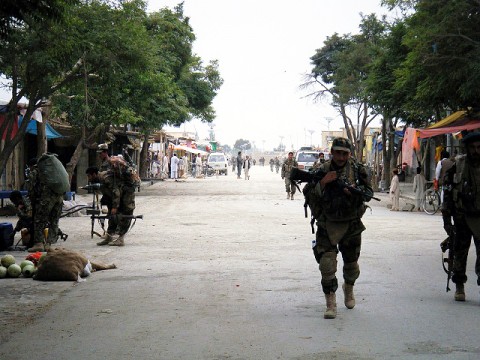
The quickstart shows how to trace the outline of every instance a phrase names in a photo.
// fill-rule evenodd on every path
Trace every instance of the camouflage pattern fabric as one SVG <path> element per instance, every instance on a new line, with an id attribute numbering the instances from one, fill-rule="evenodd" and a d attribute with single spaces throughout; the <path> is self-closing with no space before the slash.
<path id="1" fill-rule="evenodd" d="M 121 198 L 119 210 L 118 212 L 123 215 L 133 215 L 135 207 L 135 187 L 128 185 L 122 185 Z M 117 231 L 119 235 L 124 235 L 129 229 L 132 219 L 119 218 L 118 223 L 118 227 Z"/>
<path id="2" fill-rule="evenodd" d="M 38 196 L 35 204 L 34 221 L 34 242 L 37 243 L 43 242 L 44 238 L 43 230 L 48 227 L 48 238 L 46 239 L 47 243 L 55 243 L 57 240 L 59 219 L 62 211 L 63 201 L 63 195 L 56 194 L 45 186 L 41 186 L 40 194 Z"/>
<path id="3" fill-rule="evenodd" d="M 365 210 L 365 205 L 361 196 L 354 194 L 350 196 L 343 193 L 343 189 L 337 193 L 338 184 L 330 183 L 323 190 L 318 185 L 319 196 L 324 199 L 321 204 L 321 213 L 317 221 L 316 243 L 313 249 L 315 257 L 319 265 L 319 269 L 322 275 L 322 288 L 325 294 L 335 292 L 338 287 L 338 281 L 336 276 L 337 266 L 337 253 L 341 252 L 344 264 L 343 275 L 345 283 L 353 286 L 360 273 L 358 263 L 361 247 L 361 233 L 366 229 L 361 220 Z M 373 194 L 365 169 L 351 159 L 342 169 L 335 169 L 335 165 L 328 161 L 320 166 L 326 172 L 336 170 L 338 176 L 343 178 L 351 184 L 355 184 L 359 187 Z M 331 196 L 328 196 L 328 191 L 334 191 L 337 199 L 345 195 L 348 205 L 341 201 L 332 202 Z"/>
<path id="4" fill-rule="evenodd" d="M 298 164 L 296 160 L 294 158 L 290 159 L 287 158 L 283 163 L 282 165 L 281 172 L 281 177 L 284 179 L 285 183 L 285 188 L 287 193 L 289 192 L 293 194 L 295 194 L 296 190 L 296 188 L 293 183 L 290 179 L 290 174 L 293 168 L 298 168 Z"/>
<path id="5" fill-rule="evenodd" d="M 21 229 L 26 228 L 30 228 L 33 222 L 32 207 L 28 197 L 22 195 L 22 199 L 23 207 L 16 207 L 16 213 L 19 219 L 16 225 L 14 230 L 17 232 L 21 231 Z"/>

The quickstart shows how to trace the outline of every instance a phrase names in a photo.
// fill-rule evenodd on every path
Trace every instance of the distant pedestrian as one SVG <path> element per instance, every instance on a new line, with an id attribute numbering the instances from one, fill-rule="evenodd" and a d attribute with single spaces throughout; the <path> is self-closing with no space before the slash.
<path id="1" fill-rule="evenodd" d="M 192 157 L 191 168 L 192 166 L 192 177 L 195 178 L 196 176 L 196 157 L 195 153 Z"/>
<path id="2" fill-rule="evenodd" d="M 241 151 L 239 151 L 236 159 L 237 173 L 237 179 L 240 179 L 241 177 L 241 171 L 243 164 L 243 160 Z"/>
<path id="3" fill-rule="evenodd" d="M 168 167 L 169 161 L 167 155 L 165 154 L 162 159 L 161 170 L 161 179 L 165 179 L 169 177 L 168 175 L 169 173 L 169 165 Z"/>
<path id="4" fill-rule="evenodd" d="M 252 161 L 251 160 L 248 155 L 247 155 L 245 160 L 243 164 L 244 174 L 245 180 L 249 180 L 250 176 L 249 175 L 249 170 L 251 166 Z"/>
<path id="5" fill-rule="evenodd" d="M 170 162 L 171 172 L 171 178 L 176 180 L 177 182 L 178 176 L 178 166 L 179 160 L 176 155 L 175 152 L 172 157 Z"/>
<path id="6" fill-rule="evenodd" d="M 196 158 L 196 173 L 197 177 L 201 177 L 202 175 L 202 166 L 203 168 L 201 154 L 199 153 Z"/>
<path id="7" fill-rule="evenodd" d="M 423 174 L 421 174 L 421 167 L 417 167 L 417 173 L 414 178 L 413 183 L 413 190 L 415 194 L 415 211 L 422 211 L 423 204 L 425 193 L 425 188 L 426 180 Z"/>
<path id="8" fill-rule="evenodd" d="M 399 201 L 400 189 L 398 173 L 398 169 L 394 169 L 392 173 L 393 173 L 393 176 L 391 181 L 390 190 L 390 196 L 392 207 L 391 206 L 391 211 L 399 211 Z"/>

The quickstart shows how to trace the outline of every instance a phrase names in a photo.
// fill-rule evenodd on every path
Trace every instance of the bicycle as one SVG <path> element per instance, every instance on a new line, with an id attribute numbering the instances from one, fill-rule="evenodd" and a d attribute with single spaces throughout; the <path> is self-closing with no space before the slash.
<path id="1" fill-rule="evenodd" d="M 433 182 L 427 182 L 427 188 L 425 192 L 423 204 L 423 208 L 424 212 L 430 215 L 434 215 L 440 209 L 441 205 L 441 197 L 439 191 L 434 188 L 433 186 Z"/>

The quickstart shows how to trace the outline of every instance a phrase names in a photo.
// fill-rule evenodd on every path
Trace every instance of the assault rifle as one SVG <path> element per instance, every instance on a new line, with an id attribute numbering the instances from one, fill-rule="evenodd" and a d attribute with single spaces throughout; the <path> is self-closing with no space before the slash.
<path id="1" fill-rule="evenodd" d="M 322 180 L 327 173 L 325 170 L 319 169 L 313 172 L 309 172 L 301 170 L 297 168 L 293 168 L 290 174 L 290 180 L 295 181 L 295 186 L 299 189 L 297 184 L 304 182 L 310 182 L 315 184 Z M 343 189 L 347 189 L 349 191 L 353 194 L 361 195 L 366 201 L 373 199 L 377 201 L 381 201 L 379 198 L 375 197 L 371 194 L 364 191 L 359 188 L 349 184 L 345 177 L 341 176 L 343 177 L 338 177 L 335 181 L 336 184 Z"/>
<path id="2" fill-rule="evenodd" d="M 446 292 L 450 291 L 449 285 L 452 275 L 453 268 L 454 252 L 456 237 L 456 232 L 455 227 L 451 226 L 448 232 L 449 236 L 445 240 L 441 242 L 440 246 L 442 251 L 442 266 L 444 270 L 447 275 L 447 281 Z M 444 255 L 447 251 L 448 249 L 448 253 L 446 257 Z"/>

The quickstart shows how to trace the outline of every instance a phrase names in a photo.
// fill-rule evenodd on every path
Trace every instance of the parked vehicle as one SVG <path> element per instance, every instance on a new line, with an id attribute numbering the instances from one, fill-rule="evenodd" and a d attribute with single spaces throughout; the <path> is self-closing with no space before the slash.
<path id="1" fill-rule="evenodd" d="M 211 153 L 208 158 L 207 161 L 207 165 L 213 169 L 213 171 L 217 171 L 221 174 L 224 173 L 222 174 L 228 175 L 228 161 L 226 155 L 222 153 Z"/>
<path id="2" fill-rule="evenodd" d="M 302 170 L 308 171 L 309 169 L 313 167 L 314 163 L 318 160 L 320 152 L 318 151 L 298 151 L 296 154 L 296 160 L 298 164 L 298 168 Z"/>

